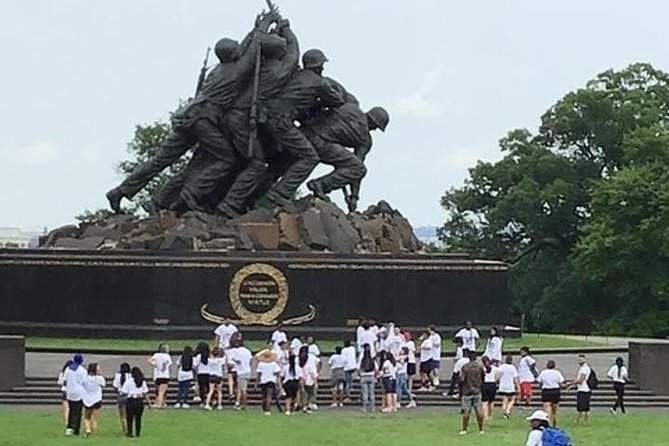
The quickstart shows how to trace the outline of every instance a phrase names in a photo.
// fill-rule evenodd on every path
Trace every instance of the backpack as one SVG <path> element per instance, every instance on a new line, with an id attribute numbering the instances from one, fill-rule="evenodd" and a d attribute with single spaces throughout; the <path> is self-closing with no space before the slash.
<path id="1" fill-rule="evenodd" d="M 547 428 L 542 431 L 542 446 L 573 446 L 571 439 L 567 433 L 563 430 L 558 428 Z"/>
<path id="2" fill-rule="evenodd" d="M 599 383 L 599 381 L 594 369 L 591 368 L 591 371 L 587 379 L 587 384 L 591 391 L 592 390 L 597 390 Z"/>

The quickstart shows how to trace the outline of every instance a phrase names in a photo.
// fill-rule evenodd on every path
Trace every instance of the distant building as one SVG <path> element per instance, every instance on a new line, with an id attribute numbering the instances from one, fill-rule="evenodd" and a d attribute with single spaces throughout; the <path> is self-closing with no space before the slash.
<path id="1" fill-rule="evenodd" d="M 0 248 L 19 248 L 23 249 L 38 247 L 39 237 L 46 234 L 47 230 L 46 228 L 41 230 L 31 229 L 14 228 L 0 227 Z"/>

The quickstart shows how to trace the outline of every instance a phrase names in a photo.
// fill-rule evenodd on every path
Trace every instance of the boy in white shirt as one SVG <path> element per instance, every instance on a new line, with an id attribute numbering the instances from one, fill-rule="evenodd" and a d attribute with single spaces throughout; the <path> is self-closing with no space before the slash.
<path id="1" fill-rule="evenodd" d="M 228 320 L 224 320 L 222 324 L 217 327 L 214 331 L 215 335 L 215 340 L 214 345 L 218 346 L 225 351 L 230 347 L 230 342 L 232 335 L 238 332 L 238 328 Z"/>
<path id="2" fill-rule="evenodd" d="M 466 348 L 462 350 L 463 356 L 455 362 L 453 368 L 451 388 L 450 388 L 448 393 L 443 396 L 450 396 L 456 399 L 460 398 L 462 391 L 462 368 L 470 362 L 470 351 Z"/>
<path id="3" fill-rule="evenodd" d="M 342 354 L 342 347 L 335 347 L 335 353 L 327 360 L 331 370 L 330 384 L 332 388 L 332 404 L 329 406 L 333 408 L 338 407 L 343 407 L 344 392 L 346 387 L 346 380 L 345 373 L 346 359 Z"/>
<path id="4" fill-rule="evenodd" d="M 538 371 L 536 369 L 536 360 L 531 356 L 529 347 L 522 347 L 520 350 L 520 359 L 518 367 L 520 392 L 520 399 L 525 402 L 525 406 L 529 408 L 533 397 L 533 385 L 535 380 L 538 375 Z"/>
<path id="5" fill-rule="evenodd" d="M 473 328 L 473 324 L 471 321 L 467 321 L 464 328 L 463 328 L 456 333 L 455 337 L 462 339 L 463 343 L 463 348 L 467 348 L 471 351 L 476 351 L 476 344 L 480 336 L 477 330 Z"/>
<path id="6" fill-rule="evenodd" d="M 357 362 L 356 349 L 352 346 L 350 341 L 346 340 L 344 343 L 344 347 L 341 352 L 341 354 L 344 359 L 345 387 L 346 398 L 346 402 L 350 402 L 353 379 L 354 374 L 357 370 Z"/>
<path id="7" fill-rule="evenodd" d="M 272 333 L 271 338 L 272 343 L 275 347 L 279 345 L 279 344 L 283 342 L 287 342 L 288 340 L 287 336 L 284 330 L 283 324 L 279 323 L 277 326 L 276 330 Z"/>
<path id="8" fill-rule="evenodd" d="M 587 424 L 589 417 L 591 397 L 591 390 L 588 384 L 588 381 L 592 372 L 584 354 L 579 354 L 578 359 L 579 369 L 577 374 L 577 378 L 568 385 L 567 388 L 577 387 L 577 424 L 582 421 Z"/>
<path id="9" fill-rule="evenodd" d="M 439 371 L 441 362 L 442 346 L 442 339 L 434 326 L 430 326 L 428 330 L 432 344 L 431 368 L 432 372 L 432 383 L 436 388 L 439 384 Z"/>
<path id="10" fill-rule="evenodd" d="M 251 374 L 251 363 L 253 356 L 251 352 L 248 348 L 244 347 L 243 340 L 239 339 L 236 343 L 236 346 L 232 348 L 227 352 L 228 362 L 233 366 L 237 376 L 237 397 L 235 405 L 235 410 L 242 410 L 246 408 L 247 402 L 247 396 L 248 386 Z"/>

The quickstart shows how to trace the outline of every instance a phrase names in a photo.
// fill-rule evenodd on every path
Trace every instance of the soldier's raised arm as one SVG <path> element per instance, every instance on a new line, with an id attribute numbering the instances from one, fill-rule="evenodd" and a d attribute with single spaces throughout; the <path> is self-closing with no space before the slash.
<path id="1" fill-rule="evenodd" d="M 266 35 L 271 24 L 277 22 L 280 18 L 271 14 L 263 14 L 258 16 L 255 27 L 245 38 L 240 45 L 239 52 L 240 56 L 237 63 L 241 74 L 251 71 L 255 66 L 257 51 L 259 51 L 262 44 L 262 38 Z"/>
<path id="2" fill-rule="evenodd" d="M 279 35 L 286 40 L 286 53 L 282 60 L 279 77 L 287 79 L 289 77 L 296 71 L 299 65 L 300 52 L 299 43 L 297 37 L 290 27 L 290 23 L 287 19 L 283 19 L 278 23 L 279 31 Z"/>

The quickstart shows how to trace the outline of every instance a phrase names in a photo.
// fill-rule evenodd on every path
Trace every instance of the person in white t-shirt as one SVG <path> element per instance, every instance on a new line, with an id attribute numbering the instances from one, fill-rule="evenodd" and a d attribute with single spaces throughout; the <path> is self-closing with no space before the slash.
<path id="1" fill-rule="evenodd" d="M 320 358 L 321 353 L 319 348 L 317 344 L 316 345 L 315 340 L 313 336 L 308 336 L 307 339 L 308 351 L 310 355 L 316 357 L 316 358 Z"/>
<path id="2" fill-rule="evenodd" d="M 262 404 L 262 409 L 265 415 L 271 415 L 271 404 L 276 392 L 276 387 L 278 379 L 282 369 L 275 360 L 275 356 L 269 348 L 257 355 L 258 362 L 256 370 L 257 373 L 256 388 L 257 390 L 258 384 L 261 390 Z"/>
<path id="3" fill-rule="evenodd" d="M 346 386 L 346 378 L 345 373 L 346 359 L 342 354 L 342 348 L 338 346 L 335 349 L 335 353 L 328 358 L 328 363 L 331 372 L 330 385 L 332 389 L 332 402 L 330 407 L 334 408 L 339 407 L 343 407 L 343 402 Z"/>
<path id="4" fill-rule="evenodd" d="M 452 372 L 451 380 L 447 392 L 441 394 L 446 397 L 453 397 L 457 399 L 460 393 L 460 379 L 459 370 L 461 370 L 461 366 L 456 374 L 456 365 L 458 361 L 464 357 L 468 358 L 468 349 L 466 354 L 464 354 L 462 339 L 457 337 L 455 337 L 453 341 L 455 345 L 455 349 L 454 364 Z"/>
<path id="5" fill-rule="evenodd" d="M 226 320 L 214 330 L 215 338 L 214 345 L 218 346 L 224 350 L 224 351 L 230 347 L 231 336 L 239 331 L 237 327 L 233 324 Z"/>
<path id="6" fill-rule="evenodd" d="M 360 378 L 361 392 L 361 399 L 363 411 L 368 412 L 373 412 L 375 404 L 375 386 L 378 373 L 378 366 L 372 354 L 372 348 L 370 344 L 365 343 L 358 364 L 358 369 Z"/>
<path id="7" fill-rule="evenodd" d="M 227 353 L 228 361 L 233 367 L 237 377 L 237 398 L 235 404 L 235 410 L 241 410 L 246 409 L 248 394 L 248 386 L 251 375 L 251 363 L 253 356 L 250 350 L 245 347 L 242 339 L 238 339 L 235 344 Z"/>
<path id="8" fill-rule="evenodd" d="M 442 339 L 434 326 L 429 326 L 428 331 L 430 336 L 430 340 L 432 344 L 431 369 L 431 377 L 433 386 L 435 387 L 439 386 L 439 371 L 441 362 L 442 346 Z"/>
<path id="9" fill-rule="evenodd" d="M 171 357 L 169 354 L 169 346 L 166 344 L 160 344 L 157 352 L 152 355 L 148 360 L 149 364 L 153 366 L 153 377 L 156 388 L 156 408 L 166 408 L 166 397 L 165 399 L 170 377 L 170 367 L 172 363 Z"/>
<path id="10" fill-rule="evenodd" d="M 121 389 L 127 379 L 130 379 L 130 373 L 131 369 L 129 363 L 121 363 L 118 373 L 115 373 L 112 385 L 117 390 L 117 406 L 121 424 L 123 435 L 127 434 L 127 415 L 126 410 L 127 400 L 127 396 L 121 393 Z"/>
<path id="11" fill-rule="evenodd" d="M 540 372 L 537 378 L 537 382 L 541 384 L 542 391 L 541 395 L 544 411 L 549 414 L 551 423 L 553 426 L 557 426 L 557 417 L 561 396 L 561 389 L 565 383 L 565 379 L 561 372 L 557 370 L 555 361 L 549 360 L 544 370 Z"/>
<path id="12" fill-rule="evenodd" d="M 591 395 L 592 389 L 588 386 L 588 381 L 592 372 L 584 354 L 580 354 L 578 357 L 579 368 L 576 379 L 569 384 L 566 388 L 577 387 L 577 424 L 582 421 L 587 424 L 589 417 L 591 402 Z"/>
<path id="13" fill-rule="evenodd" d="M 624 402 L 624 393 L 626 384 L 628 381 L 629 377 L 627 368 L 622 357 L 618 357 L 615 362 L 615 364 L 608 370 L 607 377 L 611 379 L 613 383 L 613 387 L 617 397 L 613 406 L 610 410 L 612 414 L 616 415 L 619 406 L 623 414 L 626 414 L 626 410 Z"/>
<path id="14" fill-rule="evenodd" d="M 549 428 L 549 415 L 545 412 L 541 410 L 535 411 L 531 416 L 530 416 L 525 419 L 530 422 L 531 430 L 526 441 L 525 446 L 543 446 L 543 430 Z"/>
<path id="15" fill-rule="evenodd" d="M 365 324 L 366 318 L 362 315 L 358 320 L 358 325 L 356 329 L 356 334 L 355 343 L 358 350 L 358 353 L 362 351 L 362 345 L 360 336 L 365 329 L 363 326 Z"/>
<path id="16" fill-rule="evenodd" d="M 102 407 L 102 390 L 105 385 L 105 378 L 100 374 L 102 373 L 97 363 L 90 363 L 88 367 L 88 374 L 83 380 L 82 384 L 83 390 L 84 419 L 85 433 L 87 437 L 98 433 L 99 427 L 99 413 Z"/>
<path id="17" fill-rule="evenodd" d="M 408 381 L 407 386 L 410 391 L 413 389 L 414 378 L 417 372 L 416 345 L 413 339 L 412 333 L 409 331 L 405 331 L 403 334 L 405 341 L 404 345 L 408 351 L 407 356 L 407 373 Z"/>
<path id="18" fill-rule="evenodd" d="M 356 350 L 349 340 L 345 340 L 344 343 L 344 347 L 341 352 L 341 354 L 344 359 L 345 390 L 345 402 L 351 402 L 351 393 L 353 380 L 353 376 L 357 369 L 357 359 Z"/>
<path id="19" fill-rule="evenodd" d="M 295 410 L 299 392 L 302 385 L 302 371 L 298 364 L 297 356 L 290 352 L 287 363 L 282 369 L 281 374 L 281 386 L 285 394 L 285 411 L 286 415 L 291 415 Z"/>
<path id="20" fill-rule="evenodd" d="M 404 346 L 400 354 L 396 359 L 397 400 L 397 409 L 401 407 L 402 398 L 405 394 L 409 398 L 409 402 L 406 407 L 409 408 L 413 408 L 417 407 L 415 400 L 415 395 L 411 392 L 411 388 L 408 384 L 409 380 L 408 373 L 408 362 L 410 353 L 408 347 Z"/>
<path id="21" fill-rule="evenodd" d="M 283 342 L 287 342 L 288 340 L 286 333 L 282 324 L 280 323 L 272 334 L 271 336 L 271 340 L 272 344 L 276 347 L 277 346 L 281 343 Z"/>
<path id="22" fill-rule="evenodd" d="M 211 357 L 209 346 L 206 342 L 201 342 L 196 346 L 195 356 L 193 359 L 193 367 L 196 372 L 197 378 L 197 398 L 194 399 L 195 402 L 200 402 L 201 407 L 204 407 L 209 390 L 209 379 L 210 375 L 209 364 Z"/>
<path id="23" fill-rule="evenodd" d="M 494 404 L 497 393 L 498 384 L 501 377 L 501 371 L 487 356 L 482 357 L 482 362 L 484 369 L 484 378 L 481 392 L 483 405 L 483 416 L 484 420 L 491 420 L 493 416 Z"/>
<path id="24" fill-rule="evenodd" d="M 66 430 L 66 435 L 80 435 L 81 420 L 83 408 L 83 381 L 87 374 L 87 370 L 83 366 L 83 356 L 78 353 L 73 356 L 72 364 L 66 369 L 64 377 L 66 392 L 66 398 L 68 402 L 68 424 Z"/>
<path id="25" fill-rule="evenodd" d="M 377 335 L 375 331 L 370 327 L 369 322 L 365 321 L 362 326 L 363 330 L 360 334 L 359 339 L 358 348 L 361 353 L 364 349 L 364 345 L 369 345 L 372 357 L 376 357 L 377 351 Z"/>
<path id="26" fill-rule="evenodd" d="M 65 373 L 68 368 L 72 365 L 72 359 L 67 360 L 57 378 L 57 383 L 60 387 L 61 395 L 61 400 L 62 412 L 65 426 L 67 426 L 68 420 L 69 408 L 67 400 L 66 391 Z"/>
<path id="27" fill-rule="evenodd" d="M 492 327 L 490 331 L 490 337 L 488 338 L 484 356 L 488 357 L 495 366 L 501 365 L 502 359 L 503 339 L 499 333 L 498 329 L 496 327 Z"/>
<path id="28" fill-rule="evenodd" d="M 478 340 L 480 336 L 477 330 L 473 328 L 473 324 L 471 321 L 467 321 L 464 328 L 463 328 L 458 331 L 455 336 L 457 338 L 461 338 L 463 342 L 463 348 L 466 348 L 471 351 L 476 351 L 476 345 Z"/>
<path id="29" fill-rule="evenodd" d="M 318 373 L 317 358 L 309 353 L 309 348 L 307 345 L 303 345 L 300 349 L 298 357 L 298 363 L 302 374 L 301 378 L 303 386 L 302 387 L 303 393 L 300 399 L 303 405 L 303 411 L 308 413 L 317 408 L 315 401 L 315 391 L 318 380 Z"/>
<path id="30" fill-rule="evenodd" d="M 384 395 L 384 406 L 381 412 L 396 412 L 398 408 L 397 401 L 397 364 L 395 359 L 390 352 L 382 352 L 380 360 L 381 366 L 381 372 Z"/>
<path id="31" fill-rule="evenodd" d="M 299 335 L 294 337 L 293 338 L 290 343 L 290 352 L 297 356 L 303 344 L 302 340 Z"/>
<path id="32" fill-rule="evenodd" d="M 287 341 L 282 341 L 277 344 L 275 344 L 272 350 L 275 355 L 276 361 L 280 367 L 282 367 L 287 364 L 289 352 L 288 343 Z"/>
<path id="33" fill-rule="evenodd" d="M 129 437 L 140 437 L 142 428 L 142 418 L 144 410 L 145 399 L 150 408 L 150 402 L 148 396 L 148 388 L 142 372 L 138 367 L 131 368 L 131 379 L 125 380 L 120 392 L 126 395 L 127 401 L 126 414 L 127 412 L 127 426 L 128 430 L 126 435 Z M 133 425 L 134 427 L 134 435 L 133 432 Z"/>
<path id="34" fill-rule="evenodd" d="M 429 333 L 425 333 L 419 338 L 420 350 L 420 365 L 421 387 L 418 391 L 424 392 L 433 390 L 433 382 L 431 378 L 432 372 L 433 343 Z"/>
<path id="35" fill-rule="evenodd" d="M 387 342 L 388 351 L 396 358 L 400 355 L 403 348 L 406 342 L 404 336 L 400 327 L 395 326 L 390 334 L 388 335 Z"/>
<path id="36" fill-rule="evenodd" d="M 177 408 L 190 408 L 189 399 L 190 389 L 194 379 L 194 360 L 192 346 L 185 346 L 181 355 L 177 361 L 177 378 L 178 388 L 177 401 L 174 407 Z"/>
<path id="37" fill-rule="evenodd" d="M 212 410 L 212 402 L 214 394 L 216 394 L 218 403 L 217 407 L 218 411 L 223 409 L 222 398 L 222 387 L 224 372 L 224 368 L 227 364 L 227 360 L 224 352 L 219 346 L 215 346 L 212 350 L 212 354 L 209 360 L 208 369 L 209 367 L 209 389 L 204 408 L 206 410 Z"/>
<path id="38" fill-rule="evenodd" d="M 508 354 L 505 358 L 505 362 L 499 367 L 500 375 L 498 390 L 498 394 L 502 396 L 502 404 L 503 416 L 507 419 L 509 418 L 514 407 L 516 395 L 520 391 L 519 382 L 519 375 L 516 367 L 513 363 L 513 356 Z"/>
<path id="39" fill-rule="evenodd" d="M 538 375 L 538 371 L 536 369 L 536 360 L 531 356 L 529 347 L 522 347 L 520 350 L 520 358 L 518 366 L 520 393 L 520 400 L 524 402 L 526 407 L 529 408 L 533 397 L 533 387 L 535 380 Z"/>

